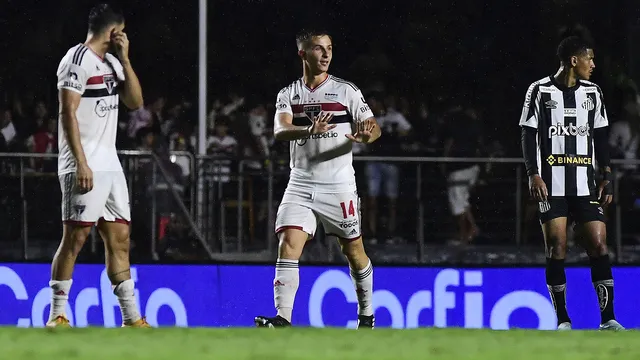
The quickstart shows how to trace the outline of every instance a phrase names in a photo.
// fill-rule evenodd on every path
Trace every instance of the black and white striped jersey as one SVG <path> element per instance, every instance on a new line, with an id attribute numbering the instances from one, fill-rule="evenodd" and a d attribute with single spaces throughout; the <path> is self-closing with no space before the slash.
<path id="1" fill-rule="evenodd" d="M 601 88 L 590 81 L 579 80 L 571 89 L 557 82 L 552 75 L 535 82 L 528 87 L 519 125 L 537 129 L 537 164 L 539 172 L 547 187 L 550 197 L 579 196 L 592 196 L 596 194 L 594 141 L 593 139 L 594 129 L 609 126 Z"/>

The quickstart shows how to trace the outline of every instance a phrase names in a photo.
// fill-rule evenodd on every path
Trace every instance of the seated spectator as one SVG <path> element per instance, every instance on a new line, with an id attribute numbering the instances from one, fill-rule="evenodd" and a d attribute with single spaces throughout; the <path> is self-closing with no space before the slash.
<path id="1" fill-rule="evenodd" d="M 237 153 L 238 141 L 228 133 L 228 121 L 224 116 L 219 116 L 215 125 L 214 134 L 208 138 L 207 145 L 207 153 L 219 157 L 226 157 L 233 158 Z M 231 171 L 231 160 L 225 160 L 215 159 L 212 164 L 212 168 L 208 169 L 214 173 L 213 180 L 223 182 L 225 183 L 230 181 L 230 176 L 221 174 L 229 174 Z"/>
<path id="2" fill-rule="evenodd" d="M 49 118 L 46 124 L 36 131 L 37 132 L 28 138 L 26 143 L 30 152 L 37 153 L 45 153 L 52 154 L 58 152 L 57 145 L 58 121 L 53 118 Z M 51 159 L 31 158 L 31 165 L 34 170 L 40 172 L 57 172 L 57 159 Z"/>

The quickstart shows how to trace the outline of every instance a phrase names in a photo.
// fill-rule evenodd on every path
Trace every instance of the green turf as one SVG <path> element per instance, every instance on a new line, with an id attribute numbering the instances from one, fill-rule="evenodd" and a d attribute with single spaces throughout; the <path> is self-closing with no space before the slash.
<path id="1" fill-rule="evenodd" d="M 14 360 L 31 359 L 63 360 L 70 359 L 108 360 L 149 359 L 159 360 L 204 359 L 321 359 L 326 360 L 369 359 L 436 359 L 539 360 L 640 359 L 640 344 L 638 332 L 633 331 L 616 333 L 589 331 L 558 332 L 513 330 L 502 331 L 450 329 L 432 329 L 400 330 L 378 329 L 371 331 L 299 328 L 285 329 L 183 329 L 173 328 L 151 329 L 106 329 L 92 328 L 59 330 L 0 328 L 0 359 Z"/>

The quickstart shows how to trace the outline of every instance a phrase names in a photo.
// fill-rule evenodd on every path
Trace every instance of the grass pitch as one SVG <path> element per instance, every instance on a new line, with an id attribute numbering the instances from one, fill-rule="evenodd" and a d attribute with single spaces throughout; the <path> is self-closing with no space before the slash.
<path id="1" fill-rule="evenodd" d="M 515 360 L 566 359 L 570 360 L 607 359 L 640 359 L 640 338 L 635 331 L 614 333 L 608 332 L 584 331 L 563 332 L 515 330 L 503 331 L 451 329 L 427 329 L 405 330 L 377 329 L 370 331 L 360 331 L 340 329 L 319 329 L 307 328 L 273 329 L 236 328 L 224 329 L 189 329 L 171 328 L 149 329 L 106 329 L 96 328 L 44 330 L 37 329 L 0 328 L 0 358 L 9 360 L 58 359 L 123 360 L 146 359 L 160 360 L 203 359 L 277 359 L 320 359 L 325 360 L 370 359 L 440 359 L 455 360 L 460 359 Z"/>

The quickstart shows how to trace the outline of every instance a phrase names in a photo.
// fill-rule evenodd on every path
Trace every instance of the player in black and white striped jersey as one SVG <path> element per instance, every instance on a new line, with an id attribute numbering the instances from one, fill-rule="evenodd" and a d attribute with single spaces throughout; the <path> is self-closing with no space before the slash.
<path id="1" fill-rule="evenodd" d="M 572 219 L 584 233 L 583 244 L 590 258 L 592 280 L 598 297 L 601 314 L 600 330 L 623 330 L 622 326 L 615 320 L 613 305 L 613 279 L 606 241 L 606 226 L 603 208 L 612 202 L 612 189 L 607 130 L 608 122 L 602 91 L 596 84 L 588 81 L 595 67 L 593 47 L 577 36 L 563 39 L 558 48 L 558 54 L 562 68 L 554 75 L 532 83 L 527 92 L 520 122 L 522 130 L 522 147 L 528 174 L 531 194 L 539 203 L 540 220 L 545 240 L 547 261 L 546 279 L 552 301 L 556 310 L 559 330 L 571 330 L 571 321 L 566 310 L 566 279 L 564 265 L 567 238 L 566 233 L 568 218 Z M 596 174 L 601 177 L 599 185 L 596 184 Z"/>

